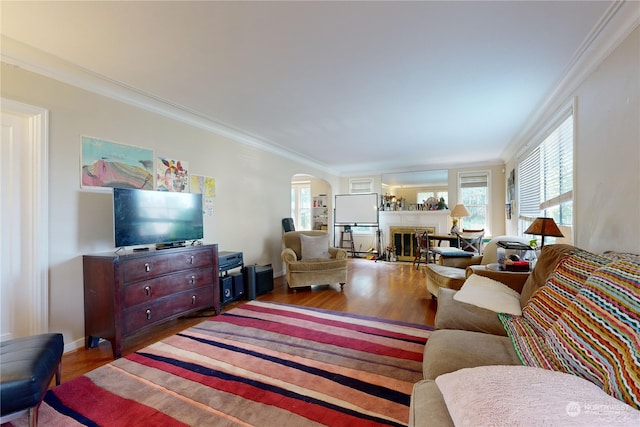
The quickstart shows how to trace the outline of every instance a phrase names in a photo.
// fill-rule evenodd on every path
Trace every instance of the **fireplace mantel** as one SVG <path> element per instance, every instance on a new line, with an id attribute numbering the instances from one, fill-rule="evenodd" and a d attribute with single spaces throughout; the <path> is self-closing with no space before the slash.
<path id="1" fill-rule="evenodd" d="M 379 211 L 379 224 L 382 231 L 388 231 L 388 226 L 409 226 L 424 227 L 429 226 L 436 227 L 436 234 L 448 233 L 450 228 L 450 210 L 438 210 L 434 211 Z"/>
<path id="2" fill-rule="evenodd" d="M 388 245 L 390 241 L 390 227 L 398 227 L 435 228 L 435 234 L 447 234 L 451 226 L 450 210 L 439 210 L 435 211 L 379 211 L 379 228 L 383 236 L 383 244 Z"/>

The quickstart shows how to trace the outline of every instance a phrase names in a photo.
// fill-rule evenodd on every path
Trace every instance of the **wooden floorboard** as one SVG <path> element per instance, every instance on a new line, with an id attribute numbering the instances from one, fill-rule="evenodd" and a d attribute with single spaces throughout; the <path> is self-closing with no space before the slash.
<path id="1" fill-rule="evenodd" d="M 294 290 L 289 289 L 283 277 L 274 279 L 274 290 L 257 298 L 262 301 L 271 301 L 313 307 L 337 311 L 421 324 L 433 325 L 436 309 L 436 305 L 426 288 L 426 280 L 424 263 L 418 269 L 410 263 L 402 262 L 394 263 L 361 259 L 349 259 L 348 281 L 341 292 L 339 285 L 319 286 Z M 66 382 L 113 360 L 110 343 L 103 340 L 97 347 L 88 350 L 83 348 L 64 354 L 62 362 L 62 382 Z M 206 319 L 211 313 L 204 313 L 198 316 L 176 319 L 134 336 L 125 341 L 123 355 L 126 355 L 167 337 L 173 335 Z M 225 305 L 223 311 L 229 310 L 246 301 L 237 301 Z"/>

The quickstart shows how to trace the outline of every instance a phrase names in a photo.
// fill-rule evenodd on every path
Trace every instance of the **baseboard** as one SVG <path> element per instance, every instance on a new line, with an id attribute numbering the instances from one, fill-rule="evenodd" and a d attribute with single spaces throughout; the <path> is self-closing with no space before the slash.
<path id="1" fill-rule="evenodd" d="M 64 353 L 67 353 L 76 350 L 85 346 L 85 341 L 86 339 L 84 337 L 82 338 L 74 341 L 70 343 L 65 344 L 64 347 Z"/>

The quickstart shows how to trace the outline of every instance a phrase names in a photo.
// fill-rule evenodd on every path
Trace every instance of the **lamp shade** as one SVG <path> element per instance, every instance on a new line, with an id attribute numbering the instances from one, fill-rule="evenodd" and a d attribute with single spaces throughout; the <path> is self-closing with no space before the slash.
<path id="1" fill-rule="evenodd" d="M 462 204 L 456 204 L 450 213 L 451 217 L 455 217 L 457 218 L 470 216 L 471 214 L 467 208 Z"/>
<path id="2" fill-rule="evenodd" d="M 538 217 L 534 221 L 527 229 L 524 233 L 527 234 L 538 235 L 542 236 L 542 242 L 541 247 L 545 246 L 544 245 L 544 236 L 560 237 L 564 237 L 564 236 L 553 219 L 554 218 Z"/>

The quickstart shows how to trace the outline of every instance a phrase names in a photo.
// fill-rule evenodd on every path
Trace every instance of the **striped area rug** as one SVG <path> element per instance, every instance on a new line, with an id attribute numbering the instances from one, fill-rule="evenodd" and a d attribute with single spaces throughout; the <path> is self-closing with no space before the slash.
<path id="1" fill-rule="evenodd" d="M 286 304 L 251 301 L 166 339 L 79 377 L 50 391 L 40 411 L 41 425 L 169 426 L 178 425 L 213 426 L 405 426 L 408 422 L 410 396 L 413 384 L 422 378 L 422 352 L 432 328 L 424 326 Z"/>

